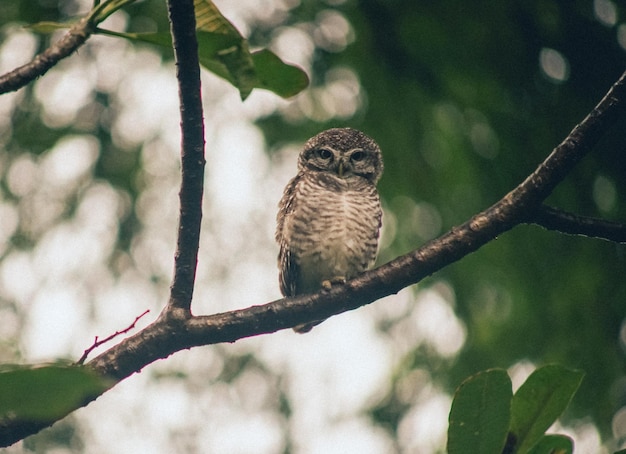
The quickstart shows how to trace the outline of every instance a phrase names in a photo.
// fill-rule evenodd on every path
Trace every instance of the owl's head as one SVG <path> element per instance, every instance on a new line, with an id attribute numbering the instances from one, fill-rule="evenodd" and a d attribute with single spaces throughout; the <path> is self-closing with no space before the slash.
<path id="1" fill-rule="evenodd" d="M 382 155 L 379 147 L 375 141 L 360 131 L 349 128 L 333 128 L 322 132 L 313 137 L 306 142 L 304 148 L 299 157 L 298 166 L 300 171 L 306 170 L 322 172 L 331 172 L 342 178 L 348 178 L 354 176 L 360 176 L 376 184 L 383 172 L 383 164 Z"/>

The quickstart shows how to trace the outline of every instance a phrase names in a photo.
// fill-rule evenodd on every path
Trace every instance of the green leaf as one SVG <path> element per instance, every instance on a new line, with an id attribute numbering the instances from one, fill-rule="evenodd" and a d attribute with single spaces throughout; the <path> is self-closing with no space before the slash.
<path id="1" fill-rule="evenodd" d="M 238 39 L 231 35 L 226 35 L 218 33 L 198 30 L 199 55 L 200 63 L 206 68 L 230 82 L 239 90 L 242 100 L 246 99 L 254 88 L 259 85 L 251 55 L 248 49 L 247 41 L 243 39 Z"/>
<path id="2" fill-rule="evenodd" d="M 233 24 L 225 18 L 211 0 L 194 0 L 196 20 L 196 27 L 198 31 L 199 53 L 200 61 L 203 66 L 219 76 L 227 80 L 239 89 L 242 100 L 246 99 L 254 88 L 262 88 L 267 89 L 285 98 L 296 94 L 308 86 L 308 77 L 301 69 L 291 65 L 287 65 L 269 50 L 262 50 L 251 54 L 247 40 L 243 38 Z"/>
<path id="3" fill-rule="evenodd" d="M 551 434 L 549 435 L 544 435 L 539 441 L 527 454 L 573 454 L 573 442 L 571 438 L 564 435 Z"/>
<path id="4" fill-rule="evenodd" d="M 501 452 L 505 444 L 510 418 L 510 405 L 512 394 L 512 384 L 505 370 L 494 369 L 479 373 L 465 380 L 456 391 L 449 417 L 448 439 L 447 446 L 448 454 L 495 454 Z"/>
<path id="5" fill-rule="evenodd" d="M 17 366 L 3 366 L 0 370 L 0 420 L 7 417 L 24 421 L 53 420 L 62 417 L 77 407 L 87 399 L 97 396 L 110 387 L 110 382 L 99 377 L 86 367 L 73 365 Z"/>
<path id="6" fill-rule="evenodd" d="M 258 88 L 263 88 L 271 91 L 284 98 L 288 98 L 297 94 L 308 86 L 309 82 L 307 74 L 301 68 L 286 64 L 274 53 L 266 49 L 251 53 L 259 83 Z"/>
<path id="7" fill-rule="evenodd" d="M 196 29 L 204 31 L 236 36 L 243 39 L 234 25 L 226 18 L 225 18 L 211 0 L 194 0 L 194 4 L 196 23 Z"/>
<path id="8" fill-rule="evenodd" d="M 243 101 L 248 97 L 252 90 L 258 83 L 258 81 L 251 55 L 248 48 L 247 41 L 243 40 L 240 44 L 223 50 L 218 53 L 218 59 L 227 69 L 229 74 L 232 78 L 233 84 L 239 89 L 241 98 Z"/>
<path id="9" fill-rule="evenodd" d="M 580 371 L 570 370 L 558 365 L 549 365 L 538 369 L 530 375 L 526 381 L 519 389 L 514 396 L 511 403 L 511 431 L 516 439 L 517 447 L 514 452 L 525 453 L 537 443 L 548 428 L 552 425 L 565 409 L 580 385 L 584 374 Z"/>
<path id="10" fill-rule="evenodd" d="M 203 66 L 220 76 L 228 80 L 239 89 L 242 100 L 246 99 L 258 82 L 251 54 L 248 47 L 248 43 L 230 21 L 224 17 L 211 0 L 194 0 L 197 32 L 207 32 L 211 35 L 222 35 L 231 45 L 221 47 L 216 53 L 212 48 L 207 49 L 203 46 L 199 48 L 200 59 Z M 201 38 L 199 36 L 199 47 Z"/>
<path id="11" fill-rule="evenodd" d="M 254 88 L 262 88 L 267 89 L 282 97 L 286 98 L 296 94 L 308 86 L 308 76 L 299 68 L 286 64 L 269 50 L 262 50 L 251 54 L 248 43 L 230 21 L 224 17 L 211 0 L 194 0 L 196 20 L 196 27 L 198 31 L 199 57 L 202 65 L 217 75 L 227 80 L 239 89 L 242 100 L 246 99 Z"/>

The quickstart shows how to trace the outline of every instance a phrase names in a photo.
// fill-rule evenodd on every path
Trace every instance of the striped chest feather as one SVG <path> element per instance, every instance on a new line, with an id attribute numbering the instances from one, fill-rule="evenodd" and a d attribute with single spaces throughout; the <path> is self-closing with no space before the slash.
<path id="1" fill-rule="evenodd" d="M 380 202 L 374 186 L 363 179 L 340 179 L 332 176 L 308 177 L 299 182 L 297 198 L 298 202 L 286 223 L 286 227 L 291 251 L 299 268 L 299 290 L 307 292 L 318 290 L 322 281 L 340 277 L 348 279 L 357 275 L 372 265 L 376 256 L 381 216 Z"/>

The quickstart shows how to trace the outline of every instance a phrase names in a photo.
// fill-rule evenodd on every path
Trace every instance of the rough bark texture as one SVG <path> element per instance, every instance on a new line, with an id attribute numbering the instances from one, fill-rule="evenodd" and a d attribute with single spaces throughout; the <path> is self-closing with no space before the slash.
<path id="1" fill-rule="evenodd" d="M 174 274 L 167 311 L 176 309 L 181 310 L 183 314 L 190 315 L 191 305 L 195 279 L 202 214 L 202 203 L 205 159 L 204 154 L 204 132 L 198 47 L 195 31 L 196 26 L 193 0 L 168 1 L 168 6 L 178 78 L 181 120 L 181 167 L 182 177 L 180 193 L 180 211 Z"/>

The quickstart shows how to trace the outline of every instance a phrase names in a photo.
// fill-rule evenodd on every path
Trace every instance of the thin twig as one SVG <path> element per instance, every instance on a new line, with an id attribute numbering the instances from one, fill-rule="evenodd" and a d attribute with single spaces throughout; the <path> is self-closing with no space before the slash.
<path id="1" fill-rule="evenodd" d="M 626 243 L 626 224 L 608 221 L 603 219 L 578 215 L 548 206 L 543 205 L 533 213 L 532 218 L 527 222 L 538 225 L 546 229 L 572 235 L 579 235 L 588 237 L 601 239 L 616 243 Z"/>
<path id="2" fill-rule="evenodd" d="M 168 0 L 168 4 L 179 88 L 182 139 L 181 148 L 181 167 L 182 181 L 179 195 L 180 201 L 180 209 L 178 233 L 174 272 L 169 301 L 162 315 L 169 317 L 189 317 L 196 272 L 202 214 L 202 202 L 205 159 L 204 154 L 204 132 L 198 48 L 195 27 L 194 0 Z"/>
<path id="3" fill-rule="evenodd" d="M 88 348 L 83 352 L 83 354 L 77 362 L 77 363 L 82 365 L 90 353 L 96 348 L 110 341 L 119 335 L 127 333 L 131 330 L 135 328 L 137 322 L 144 316 L 151 311 L 148 309 L 141 314 L 135 318 L 131 325 L 121 331 L 117 331 L 104 339 L 99 340 L 98 336 L 95 336 L 94 343 Z"/>

